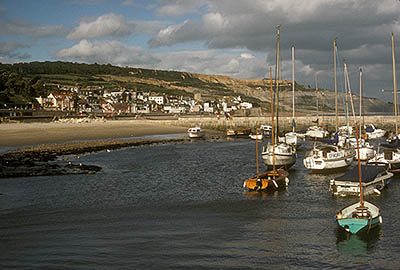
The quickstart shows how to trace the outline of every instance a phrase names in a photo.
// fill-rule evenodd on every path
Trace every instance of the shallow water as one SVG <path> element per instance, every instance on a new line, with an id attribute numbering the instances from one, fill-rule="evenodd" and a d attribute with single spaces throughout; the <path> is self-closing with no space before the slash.
<path id="1" fill-rule="evenodd" d="M 80 175 L 0 179 L 0 268 L 7 269 L 57 268 L 72 269 L 347 269 L 398 269 L 400 245 L 397 214 L 400 197 L 400 179 L 394 179 L 390 185 L 379 197 L 375 196 L 368 199 L 381 207 L 383 218 L 382 228 L 368 239 L 356 237 L 346 238 L 336 232 L 334 216 L 339 209 L 357 200 L 357 198 L 333 198 L 328 191 L 329 179 L 336 175 L 322 175 L 310 174 L 301 163 L 304 151 L 299 151 L 297 163 L 289 172 L 290 183 L 287 190 L 270 194 L 245 194 L 242 188 L 243 180 L 256 174 L 255 149 L 254 141 L 242 139 L 213 142 L 197 142 L 129 148 L 108 152 L 101 152 L 80 157 L 79 162 L 103 167 L 102 172 L 92 175 Z"/>

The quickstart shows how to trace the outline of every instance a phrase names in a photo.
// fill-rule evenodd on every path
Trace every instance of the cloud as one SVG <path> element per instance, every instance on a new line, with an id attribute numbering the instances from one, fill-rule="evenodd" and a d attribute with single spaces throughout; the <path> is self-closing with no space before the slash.
<path id="1" fill-rule="evenodd" d="M 156 9 L 157 14 L 161 16 L 177 17 L 189 13 L 197 13 L 200 8 L 206 4 L 206 2 L 201 0 L 160 0 L 161 6 L 157 8 Z"/>
<path id="2" fill-rule="evenodd" d="M 65 35 L 65 28 L 60 25 L 54 25 L 56 26 L 41 24 L 32 24 L 24 22 L 17 21 L 12 22 L 0 23 L 0 35 L 9 36 L 19 36 L 17 35 L 27 36 L 34 39 L 38 38 L 42 38 L 60 36 Z"/>
<path id="3" fill-rule="evenodd" d="M 133 33 L 135 29 L 135 25 L 127 22 L 123 16 L 112 14 L 106 14 L 99 17 L 94 21 L 89 22 L 81 21 L 78 27 L 75 27 L 72 32 L 67 35 L 67 38 L 73 40 L 77 40 L 85 38 L 97 38 L 107 36 L 121 36 L 128 35 Z"/>
<path id="4" fill-rule="evenodd" d="M 111 13 L 109 14 L 105 14 L 91 21 L 81 21 L 79 25 L 72 30 L 67 36 L 68 39 L 75 40 L 95 38 L 110 37 L 119 37 L 126 36 L 130 35 L 134 33 L 150 33 L 152 34 L 157 32 L 164 27 L 165 23 L 158 21 L 128 21 L 124 16 Z"/>
<path id="5" fill-rule="evenodd" d="M 18 51 L 21 48 L 26 48 L 31 47 L 25 44 L 19 43 L 14 41 L 12 42 L 0 42 L 0 56 L 9 58 L 14 59 L 24 60 L 30 58 L 31 56 L 30 54 L 26 53 L 22 53 Z"/>
<path id="6" fill-rule="evenodd" d="M 91 42 L 87 40 L 82 40 L 78 43 L 70 48 L 63 49 L 56 52 L 54 57 L 58 59 L 73 61 L 92 63 L 101 63 L 106 64 L 110 63 L 116 65 L 155 65 L 160 61 L 149 54 L 139 47 L 129 46 L 117 41 L 101 41 Z"/>
<path id="7" fill-rule="evenodd" d="M 127 6 L 136 7 L 139 5 L 132 0 L 126 0 L 121 3 L 122 6 Z"/>

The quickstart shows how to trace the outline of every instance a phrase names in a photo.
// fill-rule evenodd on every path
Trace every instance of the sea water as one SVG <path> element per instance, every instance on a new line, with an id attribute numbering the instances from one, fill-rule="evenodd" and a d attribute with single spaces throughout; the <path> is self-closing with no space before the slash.
<path id="1" fill-rule="evenodd" d="M 306 150 L 299 151 L 296 164 L 289 170 L 290 183 L 287 190 L 268 194 L 243 192 L 243 180 L 256 174 L 255 141 L 239 139 L 216 141 L 196 141 L 180 144 L 169 144 L 127 148 L 109 152 L 105 151 L 79 157 L 67 157 L 73 161 L 102 166 L 102 171 L 96 174 L 16 178 L 0 180 L 0 269 L 7 269 L 359 269 L 398 269 L 400 261 L 399 205 L 400 199 L 400 179 L 395 178 L 380 196 L 373 196 L 368 199 L 381 208 L 383 219 L 381 229 L 368 238 L 344 237 L 337 233 L 334 217 L 338 210 L 358 200 L 358 198 L 334 198 L 329 191 L 329 180 L 338 174 L 330 175 L 312 174 L 303 167 L 302 160 Z M 311 149 L 311 143 L 306 143 L 302 148 Z M 260 171 L 265 169 L 260 157 Z"/>

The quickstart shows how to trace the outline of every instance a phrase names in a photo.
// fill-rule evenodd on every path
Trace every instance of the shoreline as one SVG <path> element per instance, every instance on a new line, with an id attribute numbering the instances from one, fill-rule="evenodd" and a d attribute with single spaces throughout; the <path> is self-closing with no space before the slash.
<path id="1" fill-rule="evenodd" d="M 0 150 L 5 150 L 0 153 L 0 178 L 78 174 L 93 174 L 103 169 L 95 165 L 75 164 L 58 159 L 58 157 L 72 155 L 76 156 L 103 151 L 110 151 L 130 147 L 136 147 L 163 144 L 172 144 L 183 143 L 191 141 L 186 134 L 187 128 L 167 125 L 163 126 L 156 123 L 130 122 L 115 122 L 111 122 L 71 124 L 67 123 L 27 124 L 12 124 L 5 129 L 3 124 L 0 137 Z M 222 139 L 219 132 L 211 131 L 206 134 L 206 138 L 199 141 L 213 141 Z M 135 136 L 131 136 L 133 127 Z M 9 141 L 6 136 L 11 136 Z M 21 139 L 25 135 L 29 137 Z"/>

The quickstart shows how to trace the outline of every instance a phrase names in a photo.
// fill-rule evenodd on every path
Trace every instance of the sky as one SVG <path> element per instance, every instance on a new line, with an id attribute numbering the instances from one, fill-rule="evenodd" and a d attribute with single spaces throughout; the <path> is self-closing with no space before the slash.
<path id="1" fill-rule="evenodd" d="M 338 89 L 343 92 L 343 62 L 347 63 L 352 93 L 359 94 L 359 68 L 363 69 L 363 95 L 393 102 L 393 82 L 391 38 L 393 32 L 395 40 L 397 70 L 400 68 L 400 0 L 195 0 L 4 0 L 0 0 L 0 63 L 10 63 L 40 61 L 63 61 L 106 64 L 143 68 L 223 75 L 235 78 L 256 79 L 269 77 L 269 68 L 275 68 L 277 35 L 277 26 L 280 25 L 280 78 L 291 80 L 292 76 L 291 46 L 295 46 L 295 79 L 297 83 L 315 88 L 316 80 L 319 88 L 334 89 L 333 70 L 333 40 L 337 38 L 338 58 Z"/>

